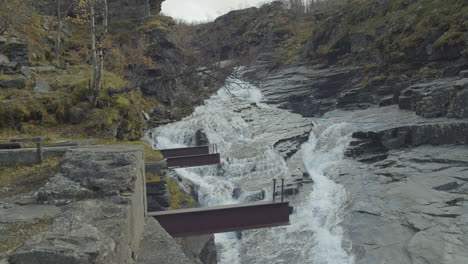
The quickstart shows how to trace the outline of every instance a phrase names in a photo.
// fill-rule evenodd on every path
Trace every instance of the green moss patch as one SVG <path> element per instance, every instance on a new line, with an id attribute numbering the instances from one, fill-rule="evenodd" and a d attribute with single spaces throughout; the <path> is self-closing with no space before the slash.
<path id="1" fill-rule="evenodd" d="M 172 210 L 190 207 L 190 205 L 191 205 L 195 204 L 195 200 L 189 195 L 182 190 L 181 189 L 172 179 L 167 179 L 167 185 L 170 197 L 170 209 Z"/>
<path id="2" fill-rule="evenodd" d="M 163 155 L 158 151 L 153 149 L 147 142 L 143 141 L 116 141 L 112 139 L 100 139 L 97 144 L 106 145 L 137 145 L 142 146 L 144 147 L 145 155 L 145 161 L 159 161 L 163 159 Z"/>
<path id="3" fill-rule="evenodd" d="M 144 32 L 149 32 L 155 30 L 159 30 L 168 31 L 173 24 L 174 26 L 174 22 L 172 18 L 170 17 L 165 16 L 161 15 L 152 15 L 148 17 L 143 21 L 143 24 L 137 27 L 136 30 Z"/>
<path id="4" fill-rule="evenodd" d="M 146 183 L 151 183 L 160 182 L 161 180 L 161 176 L 155 173 L 149 172 L 147 172 L 146 175 Z"/>
<path id="5" fill-rule="evenodd" d="M 466 45 L 466 42 L 465 33 L 461 32 L 446 32 L 441 36 L 439 37 L 433 45 L 434 48 L 448 47 L 455 46 L 461 46 Z"/>

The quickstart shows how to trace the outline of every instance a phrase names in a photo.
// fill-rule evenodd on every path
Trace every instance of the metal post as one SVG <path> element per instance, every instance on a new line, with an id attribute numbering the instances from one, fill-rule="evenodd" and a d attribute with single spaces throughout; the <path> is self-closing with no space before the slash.
<path id="1" fill-rule="evenodd" d="M 36 142 L 37 150 L 37 160 L 38 164 L 41 164 L 43 161 L 42 143 L 39 141 L 40 142 Z"/>
<path id="2" fill-rule="evenodd" d="M 281 190 L 281 202 L 285 201 L 284 200 L 284 179 L 281 179 L 282 183 Z"/>
<path id="3" fill-rule="evenodd" d="M 275 197 L 276 187 L 276 179 L 273 179 L 273 191 L 272 198 L 273 196 L 273 201 L 275 201 Z"/>

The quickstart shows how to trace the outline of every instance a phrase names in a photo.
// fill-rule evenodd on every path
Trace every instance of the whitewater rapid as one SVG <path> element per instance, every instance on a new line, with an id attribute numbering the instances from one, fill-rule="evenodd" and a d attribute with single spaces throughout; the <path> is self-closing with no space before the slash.
<path id="1" fill-rule="evenodd" d="M 149 139 L 155 148 L 161 149 L 188 146 L 193 146 L 195 142 L 194 135 L 200 129 L 205 133 L 211 144 L 216 144 L 222 156 L 222 165 L 176 170 L 179 175 L 192 181 L 199 186 L 199 201 L 204 207 L 209 206 L 249 202 L 259 197 L 268 200 L 272 198 L 271 182 L 273 178 L 280 179 L 284 177 L 288 183 L 293 180 L 291 171 L 294 169 L 275 148 L 275 142 L 289 136 L 292 131 L 278 126 L 303 129 L 309 121 L 299 116 L 261 103 L 262 96 L 259 90 L 250 84 L 237 79 L 230 79 L 222 89 L 194 111 L 192 115 L 180 121 L 154 129 Z M 299 195 L 288 197 L 294 209 L 289 226 L 245 231 L 241 233 L 231 233 L 215 234 L 219 264 L 284 263 L 351 264 L 355 260 L 349 253 L 349 243 L 343 243 L 343 231 L 340 225 L 347 200 L 345 189 L 328 178 L 327 175 L 332 174 L 334 165 L 341 161 L 345 150 L 350 140 L 350 135 L 354 128 L 346 123 L 332 124 L 316 121 L 308 140 L 291 159 L 302 159 L 302 165 L 314 182 L 312 186 L 302 186 Z"/>

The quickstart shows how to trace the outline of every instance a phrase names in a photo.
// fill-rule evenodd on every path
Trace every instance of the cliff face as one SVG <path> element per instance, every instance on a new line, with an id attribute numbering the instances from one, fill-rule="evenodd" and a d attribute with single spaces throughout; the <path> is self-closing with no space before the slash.
<path id="1" fill-rule="evenodd" d="M 153 14 L 155 15 L 160 13 L 162 4 L 166 0 L 108 0 L 109 16 L 109 22 L 114 23 L 119 21 L 133 19 L 137 19 Z M 41 0 L 37 1 L 33 1 L 32 4 L 36 10 L 45 15 L 52 16 L 56 15 L 56 10 L 55 1 L 45 0 Z"/>
<path id="2" fill-rule="evenodd" d="M 460 116 L 465 114 L 451 113 L 449 109 L 459 109 L 466 92 L 466 86 L 462 80 L 468 67 L 467 32 L 468 7 L 465 1 L 453 1 L 449 2 L 436 0 L 402 1 L 344 1 L 330 8 L 318 9 L 305 14 L 283 9 L 280 1 L 258 8 L 253 8 L 231 12 L 217 19 L 213 23 L 199 26 L 196 33 L 209 42 L 199 48 L 207 56 L 237 59 L 244 63 L 256 62 L 257 68 L 249 75 L 252 81 L 263 82 L 265 94 L 275 94 L 266 100 L 307 116 L 316 116 L 335 108 L 349 109 L 366 108 L 373 105 L 385 105 L 399 104 L 402 109 L 410 109 L 424 116 Z"/>
<path id="3" fill-rule="evenodd" d="M 366 64 L 371 63 L 391 65 L 398 64 L 409 64 L 408 66 L 419 67 L 423 64 L 442 62 L 455 62 L 468 56 L 466 47 L 467 15 L 468 8 L 465 1 L 416 0 L 386 1 L 367 0 L 363 1 L 344 1 L 329 8 L 315 9 L 306 14 L 284 9 L 279 1 L 257 8 L 234 11 L 218 18 L 212 23 L 200 26 L 199 30 L 206 40 L 212 40 L 206 35 L 210 32 L 219 37 L 218 42 L 209 42 L 204 51 L 208 54 L 216 52 L 224 56 L 244 54 L 247 49 L 262 47 L 255 55 L 274 51 L 276 60 L 280 63 L 309 62 L 324 63 L 328 65 L 351 64 Z M 215 45 L 219 48 L 214 50 L 211 45 Z"/>
<path id="4" fill-rule="evenodd" d="M 114 23 L 119 21 L 133 19 L 137 19 L 153 14 L 155 15 L 161 13 L 161 5 L 166 0 L 108 0 L 109 10 L 109 15 L 110 23 Z"/>

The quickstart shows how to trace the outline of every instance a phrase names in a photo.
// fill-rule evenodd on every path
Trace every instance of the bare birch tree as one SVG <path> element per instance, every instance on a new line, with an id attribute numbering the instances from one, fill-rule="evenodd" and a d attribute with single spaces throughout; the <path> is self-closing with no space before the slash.
<path id="1" fill-rule="evenodd" d="M 73 6 L 74 2 L 73 0 L 55 0 L 56 10 L 56 20 L 57 18 L 56 24 L 57 22 L 55 41 L 55 60 L 59 60 L 60 56 L 61 42 L 61 35 L 65 21 L 67 17 Z"/>
<path id="2" fill-rule="evenodd" d="M 92 91 L 92 95 L 91 102 L 92 106 L 96 106 L 102 87 L 102 82 L 104 71 L 104 41 L 108 32 L 108 9 L 107 0 L 84 0 L 85 5 L 90 26 L 91 41 L 91 53 L 93 70 Z"/>

